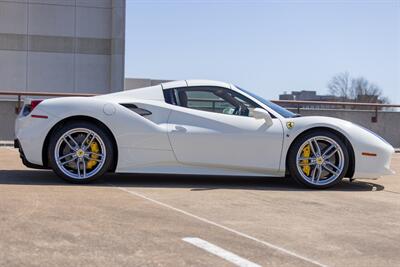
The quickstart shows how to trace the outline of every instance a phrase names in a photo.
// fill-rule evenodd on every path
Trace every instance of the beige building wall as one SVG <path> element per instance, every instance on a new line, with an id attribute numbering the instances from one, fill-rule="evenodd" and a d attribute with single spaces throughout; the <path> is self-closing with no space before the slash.
<path id="1" fill-rule="evenodd" d="M 123 90 L 124 78 L 125 1 L 126 0 L 0 0 L 0 91 L 76 92 L 95 93 L 105 93 Z"/>
<path id="2" fill-rule="evenodd" d="M 152 86 L 160 84 L 165 82 L 172 81 L 170 80 L 153 79 L 139 78 L 125 78 L 124 87 L 125 90 L 135 89 L 140 88 Z"/>

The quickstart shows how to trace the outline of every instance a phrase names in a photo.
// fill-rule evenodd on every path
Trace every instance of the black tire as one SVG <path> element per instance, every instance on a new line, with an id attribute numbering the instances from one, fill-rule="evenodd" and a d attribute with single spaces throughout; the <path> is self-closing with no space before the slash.
<path id="1" fill-rule="evenodd" d="M 316 189 L 322 189 L 329 188 L 339 183 L 343 178 L 347 172 L 349 165 L 350 159 L 348 150 L 343 140 L 337 135 L 329 131 L 325 130 L 315 130 L 302 135 L 297 138 L 293 143 L 288 153 L 287 161 L 287 165 L 291 178 L 301 185 L 309 188 Z M 305 179 L 299 171 L 297 165 L 296 158 L 300 148 L 306 141 L 314 137 L 325 137 L 333 139 L 340 147 L 343 153 L 343 157 L 344 161 L 343 168 L 339 175 L 335 179 L 331 181 L 327 184 L 321 185 L 314 184 Z"/>
<path id="2" fill-rule="evenodd" d="M 54 131 L 50 139 L 47 151 L 50 166 L 57 175 L 68 182 L 82 184 L 90 182 L 100 177 L 110 169 L 113 163 L 114 147 L 112 140 L 106 130 L 100 127 L 93 123 L 84 121 L 76 121 L 74 122 L 69 122 L 63 125 L 59 128 Z M 84 128 L 92 131 L 100 137 L 104 144 L 106 151 L 105 155 L 105 159 L 102 167 L 92 176 L 88 178 L 81 178 L 79 179 L 71 177 L 65 174 L 56 163 L 55 154 L 56 145 L 59 139 L 67 132 L 71 130 L 78 128 Z"/>

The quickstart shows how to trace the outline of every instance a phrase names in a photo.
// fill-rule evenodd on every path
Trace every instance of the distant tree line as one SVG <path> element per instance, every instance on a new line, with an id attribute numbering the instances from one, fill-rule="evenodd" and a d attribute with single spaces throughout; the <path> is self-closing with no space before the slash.
<path id="1" fill-rule="evenodd" d="M 382 90 L 376 84 L 372 83 L 363 77 L 359 77 L 355 78 L 351 77 L 348 72 L 344 72 L 336 75 L 329 81 L 328 86 L 329 92 L 333 95 L 340 98 L 341 100 L 345 102 L 349 101 L 353 102 L 376 103 L 390 103 L 387 97 L 383 96 Z"/>

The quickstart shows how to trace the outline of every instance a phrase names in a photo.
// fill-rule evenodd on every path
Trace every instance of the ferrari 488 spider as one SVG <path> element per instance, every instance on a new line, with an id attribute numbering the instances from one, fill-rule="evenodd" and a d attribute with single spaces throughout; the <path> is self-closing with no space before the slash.
<path id="1" fill-rule="evenodd" d="M 221 82 L 198 80 L 185 80 L 165 83 L 160 85 L 91 97 L 69 97 L 44 100 L 26 100 L 16 122 L 16 135 L 15 146 L 19 148 L 22 160 L 26 166 L 34 168 L 51 168 L 60 176 L 68 181 L 81 183 L 94 180 L 106 172 L 129 173 L 159 173 L 182 174 L 291 177 L 303 185 L 314 188 L 326 188 L 339 183 L 343 177 L 353 178 L 374 178 L 391 173 L 390 163 L 394 148 L 376 134 L 353 123 L 335 118 L 314 116 L 302 117 L 237 86 Z"/>

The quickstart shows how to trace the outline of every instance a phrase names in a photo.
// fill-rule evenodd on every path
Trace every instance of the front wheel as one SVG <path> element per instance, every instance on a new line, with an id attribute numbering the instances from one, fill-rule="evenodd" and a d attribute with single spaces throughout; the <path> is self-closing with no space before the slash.
<path id="1" fill-rule="evenodd" d="M 92 123 L 84 122 L 74 122 L 66 124 L 55 131 L 49 143 L 48 156 L 50 164 L 57 175 L 70 182 L 79 183 L 85 183 L 91 181 L 104 174 L 110 167 L 112 162 L 113 146 L 109 136 L 105 130 Z"/>
<path id="2" fill-rule="evenodd" d="M 320 130 L 311 132 L 300 137 L 293 143 L 288 155 L 288 166 L 291 176 L 299 183 L 311 188 L 321 189 L 330 187 L 340 182 L 346 173 L 349 165 L 349 153 L 343 141 L 335 134 L 328 131 Z"/>

